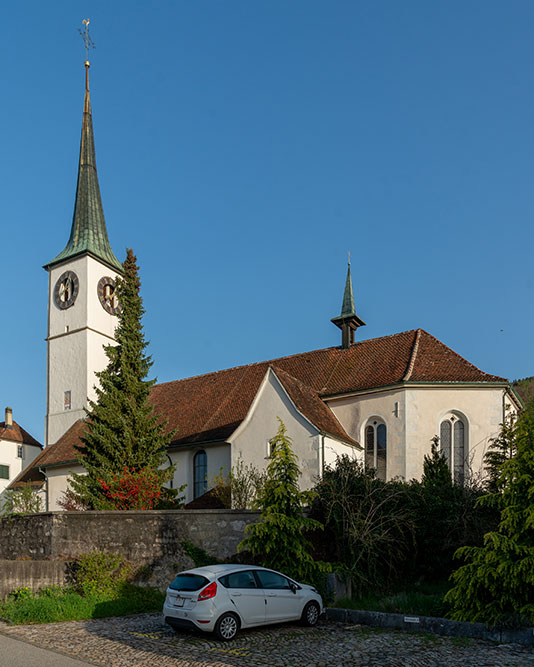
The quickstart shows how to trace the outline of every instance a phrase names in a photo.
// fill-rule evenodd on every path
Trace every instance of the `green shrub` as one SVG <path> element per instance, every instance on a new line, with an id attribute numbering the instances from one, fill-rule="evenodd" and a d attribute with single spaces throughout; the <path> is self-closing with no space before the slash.
<path id="1" fill-rule="evenodd" d="M 76 590 L 86 596 L 92 596 L 102 594 L 116 594 L 132 575 L 132 567 L 122 555 L 100 552 L 96 551 L 81 556 L 77 559 L 74 572 L 75 586 Z"/>
<path id="2" fill-rule="evenodd" d="M 0 516 L 7 517 L 17 515 L 22 515 L 43 512 L 43 503 L 38 491 L 28 483 L 17 488 L 5 490 L 3 494 L 3 503 L 0 512 Z"/>
<path id="3" fill-rule="evenodd" d="M 23 600 L 29 599 L 33 597 L 31 588 L 24 586 L 26 587 L 20 587 L 15 589 L 9 593 L 9 599 L 14 601 Z"/>
<path id="4" fill-rule="evenodd" d="M 39 597 L 58 598 L 62 596 L 65 592 L 65 589 L 62 589 L 60 586 L 54 585 L 41 589 L 38 594 Z"/>

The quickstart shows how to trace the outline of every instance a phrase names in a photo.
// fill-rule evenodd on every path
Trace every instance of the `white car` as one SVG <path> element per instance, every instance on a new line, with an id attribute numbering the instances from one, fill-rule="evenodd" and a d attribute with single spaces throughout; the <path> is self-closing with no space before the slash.
<path id="1" fill-rule="evenodd" d="M 279 572 L 256 566 L 223 564 L 196 568 L 179 573 L 167 589 L 163 612 L 165 622 L 175 629 L 197 629 L 207 632 L 214 632 L 219 639 L 227 641 L 233 639 L 240 628 L 248 628 L 267 624 L 298 620 L 309 626 L 316 624 L 323 609 L 322 597 L 314 587 L 298 583 Z"/>

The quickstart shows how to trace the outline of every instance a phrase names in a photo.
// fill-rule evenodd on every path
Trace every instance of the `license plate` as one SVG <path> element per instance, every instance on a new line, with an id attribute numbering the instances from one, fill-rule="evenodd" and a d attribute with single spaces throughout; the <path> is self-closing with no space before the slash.
<path id="1" fill-rule="evenodd" d="M 183 607 L 184 605 L 184 598 L 178 597 L 176 597 L 174 604 L 174 606 Z"/>

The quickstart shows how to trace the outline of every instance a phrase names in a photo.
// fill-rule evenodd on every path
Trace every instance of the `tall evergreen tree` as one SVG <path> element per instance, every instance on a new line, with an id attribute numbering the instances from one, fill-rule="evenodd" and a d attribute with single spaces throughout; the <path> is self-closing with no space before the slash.
<path id="1" fill-rule="evenodd" d="M 315 495 L 314 491 L 300 491 L 298 481 L 300 474 L 296 455 L 293 451 L 291 438 L 287 434 L 285 425 L 279 418 L 279 430 L 270 443 L 272 451 L 264 482 L 256 497 L 252 508 L 262 510 L 259 522 L 245 527 L 246 538 L 239 544 L 238 549 L 251 551 L 253 557 L 266 567 L 280 570 L 297 579 L 313 583 L 321 568 L 320 564 L 315 562 L 311 554 L 311 545 L 304 532 L 324 528 L 321 523 L 303 515 L 304 508 L 309 505 Z"/>
<path id="2" fill-rule="evenodd" d="M 455 555 L 466 562 L 451 576 L 454 585 L 444 598 L 452 606 L 452 618 L 463 621 L 482 621 L 492 625 L 513 622 L 534 623 L 534 416 L 526 411 L 508 433 L 507 437 L 512 439 L 515 455 L 502 464 L 497 483 L 497 492 L 482 497 L 478 503 L 496 507 L 500 510 L 500 522 L 497 530 L 485 534 L 483 547 L 461 547 Z"/>
<path id="3" fill-rule="evenodd" d="M 501 430 L 498 436 L 490 440 L 490 445 L 484 457 L 484 462 L 488 476 L 485 483 L 487 489 L 489 493 L 496 493 L 500 491 L 502 487 L 501 473 L 505 462 L 515 456 L 516 450 L 515 423 L 515 416 L 507 414 L 501 426 Z"/>
<path id="4" fill-rule="evenodd" d="M 439 437 L 435 435 L 432 439 L 431 451 L 431 455 L 424 455 L 422 483 L 425 488 L 431 489 L 436 487 L 441 488 L 445 487 L 447 488 L 452 485 L 452 479 L 446 458 L 439 448 Z"/>
<path id="5" fill-rule="evenodd" d="M 156 414 L 148 400 L 150 389 L 156 380 L 146 380 L 152 361 L 145 353 L 146 343 L 141 320 L 144 312 L 140 292 L 140 281 L 135 256 L 130 248 L 123 264 L 124 276 L 117 280 L 116 293 L 121 307 L 115 332 L 116 345 L 105 346 L 105 353 L 109 361 L 107 367 L 97 374 L 100 384 L 96 388 L 96 401 L 89 401 L 87 427 L 82 439 L 84 447 L 76 447 L 80 464 L 84 467 L 87 474 L 73 475 L 71 486 L 73 495 L 87 505 L 96 509 L 110 507 L 103 492 L 102 481 L 109 482 L 113 476 L 121 473 L 126 469 L 137 472 L 144 469 L 157 470 L 161 485 L 171 476 L 172 470 L 158 470 L 165 463 L 165 452 L 173 434 L 164 432 L 166 423 Z"/>

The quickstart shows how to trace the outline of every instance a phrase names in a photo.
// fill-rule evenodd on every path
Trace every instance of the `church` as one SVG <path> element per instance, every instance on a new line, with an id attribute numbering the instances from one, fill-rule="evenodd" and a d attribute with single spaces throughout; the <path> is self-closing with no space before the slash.
<path id="1" fill-rule="evenodd" d="M 279 418 L 284 421 L 299 461 L 302 488 L 311 488 L 324 469 L 344 453 L 375 469 L 378 477 L 385 480 L 421 478 L 424 456 L 430 452 L 432 437 L 438 434 L 454 480 L 458 483 L 483 472 L 483 458 L 491 438 L 496 435 L 507 411 L 517 412 L 522 404 L 506 379 L 483 372 L 421 328 L 369 340 L 355 340 L 356 331 L 365 324 L 356 312 L 349 262 L 340 314 L 331 321 L 339 330 L 339 345 L 155 385 L 149 397 L 155 409 L 177 433 L 167 452 L 169 464 L 177 464 L 172 486 L 186 485 L 186 503 L 206 493 L 211 478 L 241 462 L 263 470 L 270 460 L 270 440 L 276 432 Z M 88 399 L 95 399 L 95 374 L 108 363 L 102 346 L 113 343 L 119 305 L 114 295 L 115 281 L 123 270 L 109 243 L 97 176 L 89 85 L 89 62 L 85 63 L 84 107 L 75 206 L 70 236 L 64 249 L 44 266 L 48 273 L 47 394 L 44 448 L 13 481 L 11 487 L 29 483 L 42 491 L 46 510 L 58 510 L 71 473 L 83 471 L 76 458 L 75 445 L 80 443 Z"/>

